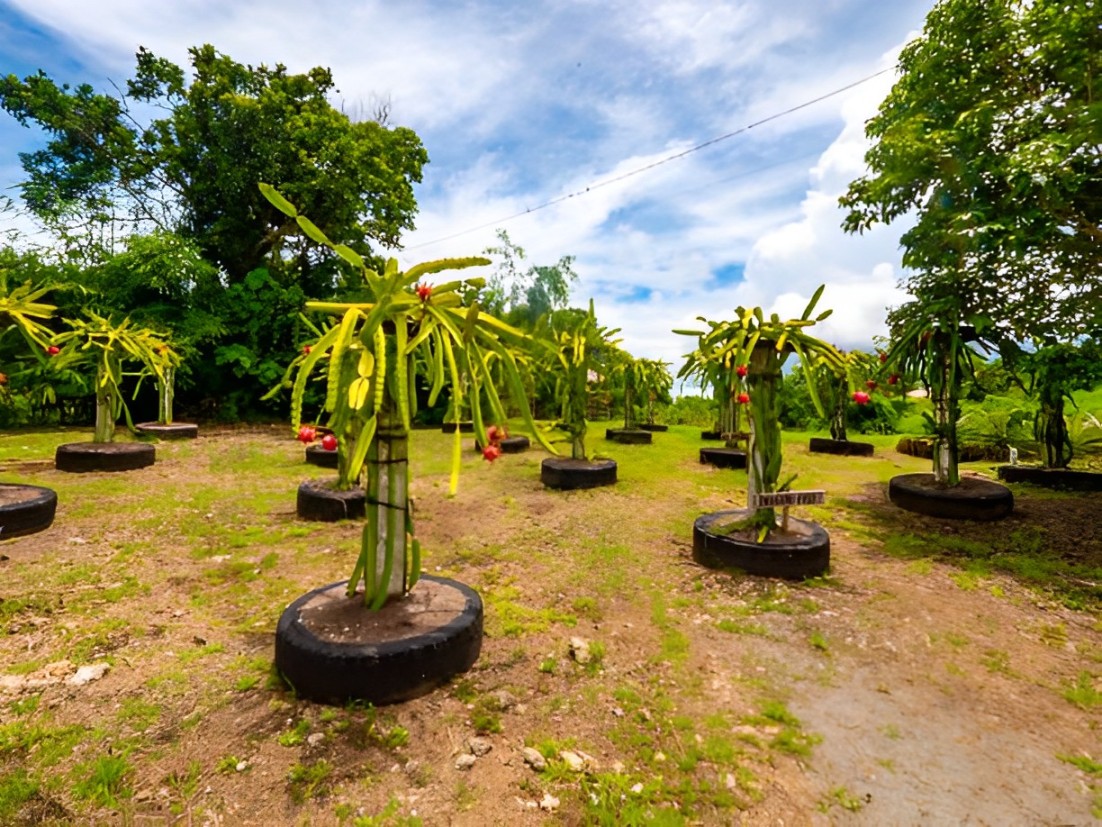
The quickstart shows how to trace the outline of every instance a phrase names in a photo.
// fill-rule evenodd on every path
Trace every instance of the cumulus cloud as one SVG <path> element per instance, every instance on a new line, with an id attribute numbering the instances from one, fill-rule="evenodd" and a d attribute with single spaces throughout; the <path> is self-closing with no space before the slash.
<path id="1" fill-rule="evenodd" d="M 164 5 L 117 0 L 81 5 L 62 0 L 10 0 L 10 6 L 52 34 L 70 66 L 101 90 L 130 76 L 138 44 L 186 66 L 186 48 L 207 42 L 243 63 L 285 63 L 292 72 L 329 65 L 341 92 L 333 100 L 348 111 L 369 111 L 378 98 L 390 101 L 392 121 L 417 130 L 432 159 L 417 190 L 420 212 L 398 255 L 403 263 L 478 252 L 495 243 L 499 225 L 541 265 L 576 255 L 574 305 L 594 300 L 602 323 L 623 329 L 624 346 L 637 355 L 678 362 L 692 342 L 669 331 L 695 325 L 695 316 L 726 319 L 740 303 L 798 315 L 817 284 L 828 283 L 822 304 L 836 313 L 816 331 L 846 347 L 866 346 L 883 329 L 884 307 L 900 302 L 900 225 L 846 237 L 837 198 L 864 167 L 864 125 L 891 84 L 890 74 L 746 130 L 748 126 L 892 65 L 895 52 L 933 4 L 933 0 L 871 4 L 849 0 L 750 0 L 720 5 L 711 0 L 536 0 L 525 4 L 404 2 L 320 3 L 189 0 Z M 727 133 L 732 136 L 664 164 L 666 158 Z M 0 124 L 0 139 L 19 129 L 9 120 Z"/>

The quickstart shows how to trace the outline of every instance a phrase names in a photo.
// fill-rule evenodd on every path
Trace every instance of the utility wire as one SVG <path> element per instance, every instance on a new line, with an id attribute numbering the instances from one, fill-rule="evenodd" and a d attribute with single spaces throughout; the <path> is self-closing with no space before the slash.
<path id="1" fill-rule="evenodd" d="M 410 246 L 406 250 L 414 250 L 447 241 L 536 212 L 651 170 L 747 132 L 752 129 L 789 115 L 835 96 L 863 84 L 897 68 L 893 66 L 881 70 L 819 96 L 724 134 L 608 179 L 596 182 L 585 187 L 504 217 L 472 227 L 429 241 Z"/>

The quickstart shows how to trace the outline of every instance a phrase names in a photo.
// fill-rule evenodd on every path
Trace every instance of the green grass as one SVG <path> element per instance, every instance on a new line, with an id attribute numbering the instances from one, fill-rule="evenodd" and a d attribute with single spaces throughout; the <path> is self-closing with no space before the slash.
<path id="1" fill-rule="evenodd" d="M 1066 700 L 1083 710 L 1089 710 L 1102 705 L 1102 692 L 1096 688 L 1097 677 L 1086 671 L 1081 671 L 1073 681 L 1068 681 L 1062 693 Z"/>
<path id="2" fill-rule="evenodd" d="M 128 798 L 133 794 L 128 780 L 135 770 L 124 755 L 105 755 L 77 765 L 72 774 L 74 780 L 72 791 L 76 797 L 103 807 L 117 808 L 120 799 Z"/>
<path id="3" fill-rule="evenodd" d="M 38 797 L 40 789 L 40 783 L 27 773 L 25 769 L 20 768 L 11 772 L 0 774 L 0 823 L 9 824 L 17 823 L 16 818 L 25 804 Z"/>

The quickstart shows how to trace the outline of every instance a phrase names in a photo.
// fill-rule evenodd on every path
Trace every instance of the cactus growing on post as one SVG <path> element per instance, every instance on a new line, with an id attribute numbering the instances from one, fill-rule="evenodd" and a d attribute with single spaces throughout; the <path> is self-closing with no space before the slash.
<path id="1" fill-rule="evenodd" d="M 367 518 L 357 559 L 348 582 L 347 595 L 353 597 L 363 582 L 365 604 L 376 610 L 409 591 L 419 578 L 420 558 L 409 501 L 408 444 L 411 417 L 415 414 L 414 361 L 418 357 L 427 369 L 431 405 L 448 385 L 458 406 L 468 399 L 478 441 L 489 444 L 480 401 L 484 395 L 498 421 L 504 424 L 505 412 L 489 374 L 494 361 L 521 407 L 521 416 L 548 450 L 554 451 L 535 427 L 521 385 L 513 349 L 530 346 L 530 337 L 482 311 L 473 297 L 485 282 L 477 278 L 430 285 L 422 279 L 440 272 L 489 264 L 487 259 L 474 257 L 438 260 L 399 270 L 397 261 L 390 258 L 381 274 L 367 266 L 360 255 L 345 245 L 335 244 L 269 184 L 259 186 L 271 203 L 294 220 L 312 240 L 328 247 L 360 273 L 372 300 L 363 302 L 307 302 L 307 310 L 334 315 L 338 320 L 298 359 L 292 394 L 296 421 L 300 413 L 303 388 L 322 358 L 328 358 L 326 408 L 336 417 L 333 424 L 356 421 L 358 428 L 345 472 L 355 480 L 366 465 Z M 461 457 L 461 434 L 455 431 L 450 489 L 454 494 Z"/>
<path id="2" fill-rule="evenodd" d="M 844 358 L 833 345 L 807 334 L 805 329 L 830 316 L 831 310 L 824 311 L 814 318 L 810 317 L 824 289 L 821 285 L 812 297 L 800 319 L 782 321 L 775 312 L 767 320 L 760 308 L 736 308 L 734 322 L 713 322 L 697 317 L 709 326 L 709 331 L 677 330 L 673 332 L 698 337 L 698 348 L 690 355 L 682 372 L 726 375 L 729 388 L 744 387 L 735 400 L 749 407 L 750 435 L 748 474 L 748 503 L 753 503 L 756 495 L 786 490 L 793 478 L 779 482 L 783 458 L 777 404 L 777 384 L 787 357 L 794 352 L 800 359 L 817 410 L 822 414 L 822 406 L 815 392 L 811 374 L 813 359 L 840 366 Z M 753 510 L 743 527 L 756 527 L 760 541 L 777 526 L 773 507 L 761 507 Z"/>

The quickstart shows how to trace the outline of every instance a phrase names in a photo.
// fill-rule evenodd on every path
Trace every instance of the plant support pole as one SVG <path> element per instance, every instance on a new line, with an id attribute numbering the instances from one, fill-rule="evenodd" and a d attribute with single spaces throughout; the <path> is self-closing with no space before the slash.
<path id="1" fill-rule="evenodd" d="M 110 443 L 113 439 L 117 409 L 113 385 L 110 380 L 107 366 L 101 363 L 97 369 L 96 380 L 96 405 L 95 424 L 93 441 L 97 443 Z"/>
<path id="2" fill-rule="evenodd" d="M 159 388 L 159 401 L 158 422 L 163 425 L 171 425 L 173 421 L 174 381 L 175 368 L 170 365 L 166 365 L 163 370 L 163 378 Z"/>

